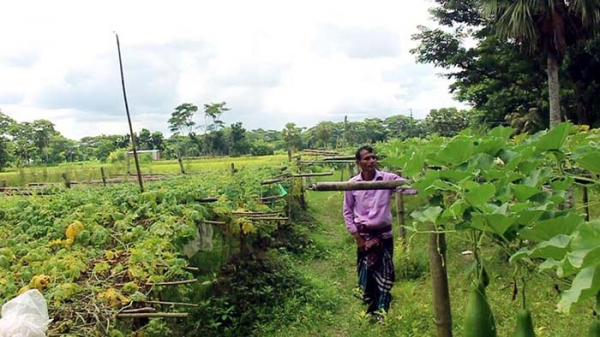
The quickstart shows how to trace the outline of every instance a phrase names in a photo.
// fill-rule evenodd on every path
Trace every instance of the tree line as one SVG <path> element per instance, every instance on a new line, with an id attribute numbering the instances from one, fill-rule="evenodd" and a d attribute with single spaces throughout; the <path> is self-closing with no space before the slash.
<path id="1" fill-rule="evenodd" d="M 445 70 L 445 76 L 453 81 L 450 89 L 459 100 L 470 104 L 479 122 L 490 124 L 509 124 L 521 131 L 533 132 L 569 120 L 573 123 L 600 127 L 600 2 L 593 0 L 568 1 L 562 0 L 536 1 L 478 0 L 435 0 L 436 6 L 429 11 L 439 26 L 435 28 L 421 26 L 413 38 L 420 43 L 412 52 L 419 62 L 432 64 Z"/>
<path id="2" fill-rule="evenodd" d="M 169 138 L 160 131 L 153 131 L 143 128 L 134 135 L 136 148 L 142 150 L 160 150 L 162 159 L 173 159 L 180 155 L 184 158 L 206 156 L 270 155 L 278 152 L 285 153 L 289 148 L 295 151 L 307 148 L 332 148 L 349 147 L 397 138 L 423 137 L 435 133 L 450 137 L 471 124 L 472 115 L 470 111 L 447 108 L 432 110 L 424 120 L 398 114 L 383 119 L 377 118 L 369 118 L 359 121 L 350 121 L 346 119 L 342 122 L 323 121 L 312 127 L 301 127 L 288 122 L 282 130 L 269 130 L 263 129 L 247 130 L 240 121 L 226 126 L 221 117 L 230 110 L 225 102 L 205 104 L 202 112 L 193 103 L 183 103 L 175 108 L 168 121 L 168 127 L 172 134 Z M 27 122 L 17 122 L 0 110 L 0 168 L 40 165 L 55 165 L 60 163 L 90 161 L 112 162 L 124 160 L 127 151 L 131 149 L 131 139 L 129 134 L 124 134 L 89 136 L 76 140 L 65 138 L 51 121 L 43 119 Z"/>

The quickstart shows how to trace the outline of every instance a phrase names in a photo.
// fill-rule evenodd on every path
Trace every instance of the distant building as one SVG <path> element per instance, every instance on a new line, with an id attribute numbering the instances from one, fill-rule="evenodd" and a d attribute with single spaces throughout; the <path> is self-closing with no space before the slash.
<path id="1" fill-rule="evenodd" d="M 150 153 L 152 157 L 152 160 L 160 160 L 160 150 L 137 150 L 136 152 L 139 154 L 146 153 Z M 128 159 L 129 161 L 129 156 L 131 156 L 133 155 L 133 151 L 130 151 L 126 154 L 128 155 Z"/>

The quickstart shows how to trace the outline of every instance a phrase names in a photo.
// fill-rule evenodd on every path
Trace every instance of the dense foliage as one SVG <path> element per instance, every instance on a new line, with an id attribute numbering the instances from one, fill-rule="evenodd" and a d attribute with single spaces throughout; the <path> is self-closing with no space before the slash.
<path id="1" fill-rule="evenodd" d="M 514 129 L 498 127 L 482 135 L 469 129 L 452 138 L 438 137 L 392 142 L 380 145 L 380 150 L 386 155 L 385 164 L 402 170 L 403 175 L 414 180 L 413 187 L 418 188 L 424 205 L 411 214 L 418 225 L 411 229 L 416 233 L 429 230 L 427 224 L 433 224 L 440 232 L 457 233 L 475 255 L 471 269 L 474 281 L 474 305 L 485 308 L 485 286 L 496 287 L 488 277 L 485 269 L 486 257 L 482 252 L 483 246 L 492 243 L 501 248 L 506 259 L 510 257 L 515 269 L 513 276 L 514 290 L 524 293 L 527 281 L 533 272 L 540 270 L 544 272 L 556 268 L 556 275 L 548 274 L 567 289 L 562 292 L 558 307 L 559 311 L 568 312 L 573 305 L 586 303 L 600 294 L 598 247 L 598 220 L 585 221 L 580 209 L 568 207 L 568 191 L 578 185 L 593 189 L 600 185 L 600 152 L 599 146 L 600 134 L 565 123 L 549 131 L 544 131 L 531 136 L 524 134 L 513 136 Z M 483 320 L 490 320 L 473 307 L 466 314 L 472 313 Z M 523 293 L 523 307 L 527 306 Z M 474 326 L 479 322 L 468 321 Z"/>
<path id="2" fill-rule="evenodd" d="M 279 168 L 241 169 L 234 175 L 217 172 L 200 176 L 185 176 L 150 184 L 141 195 L 135 185 L 126 184 L 119 187 L 58 189 L 56 195 L 24 198 L 16 197 L 3 199 L 0 220 L 0 302 L 4 302 L 23 291 L 36 288 L 43 292 L 49 304 L 49 309 L 52 319 L 51 334 L 90 335 L 120 335 L 120 331 L 143 330 L 148 335 L 163 336 L 177 325 L 177 319 L 156 319 L 147 324 L 138 320 L 122 319 L 115 320 L 115 314 L 121 310 L 150 306 L 143 301 L 151 300 L 199 303 L 201 294 L 216 281 L 215 276 L 222 264 L 239 248 L 237 237 L 246 237 L 246 244 L 257 247 L 251 242 L 263 242 L 279 229 L 275 221 L 251 221 L 244 217 L 234 216 L 231 211 L 267 211 L 280 212 L 285 204 L 276 203 L 270 208 L 258 202 L 260 194 L 269 195 L 270 190 L 260 186 L 261 180 L 280 172 Z M 203 220 L 222 220 L 226 224 L 216 228 L 214 237 L 206 234 L 209 229 Z M 161 282 L 198 279 L 202 282 L 176 286 L 162 286 Z M 196 199 L 217 196 L 218 202 L 200 204 Z M 185 307 L 166 308 L 166 312 L 195 311 Z M 194 240 L 200 240 L 200 247 L 189 244 Z M 235 316 L 219 320 L 224 322 Z"/>

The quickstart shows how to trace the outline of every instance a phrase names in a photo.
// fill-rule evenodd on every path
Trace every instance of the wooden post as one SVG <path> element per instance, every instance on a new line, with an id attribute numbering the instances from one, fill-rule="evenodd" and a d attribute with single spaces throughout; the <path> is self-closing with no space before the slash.
<path id="1" fill-rule="evenodd" d="M 438 337 L 452 337 L 452 324 L 450 300 L 448 285 L 447 272 L 446 244 L 445 233 L 429 233 L 429 245 L 428 250 L 429 254 L 430 270 L 433 291 L 434 319 Z M 437 231 L 436 225 L 431 224 L 430 228 L 433 232 Z M 439 230 L 443 230 L 442 226 Z"/>
<path id="2" fill-rule="evenodd" d="M 234 163 L 231 163 L 231 175 L 234 175 L 235 173 L 235 167 Z"/>
<path id="3" fill-rule="evenodd" d="M 67 175 L 64 171 L 61 175 L 65 182 L 65 184 L 66 188 L 70 188 L 71 187 L 71 183 L 67 176 Z"/>
<path id="4" fill-rule="evenodd" d="M 122 88 L 125 106 L 128 121 L 131 140 L 133 154 L 136 167 L 138 180 L 141 192 L 144 192 L 143 181 L 141 176 L 141 172 L 135 144 L 135 135 L 133 131 L 128 104 L 126 93 L 124 78 L 123 68 L 121 55 L 119 38 L 117 34 L 115 33 L 117 45 L 120 69 Z"/>
<path id="5" fill-rule="evenodd" d="M 106 180 L 105 171 L 103 167 L 100 168 L 102 180 L 104 186 L 108 185 L 107 184 Z"/>
<path id="6" fill-rule="evenodd" d="M 588 193 L 588 189 L 586 185 L 584 185 L 583 188 L 583 201 L 585 212 L 585 220 L 589 222 L 590 220 L 589 198 Z"/>
<path id="7" fill-rule="evenodd" d="M 303 210 L 307 210 L 306 198 L 305 197 L 305 177 L 301 177 L 301 193 L 300 200 L 301 206 Z"/>
<path id="8" fill-rule="evenodd" d="M 397 213 L 398 224 L 399 228 L 399 235 L 403 244 L 406 244 L 407 240 L 406 236 L 405 219 L 405 215 L 404 203 L 403 194 L 401 193 L 395 193 Z"/>
<path id="9" fill-rule="evenodd" d="M 182 174 L 186 174 L 183 163 L 181 155 L 181 153 L 178 149 L 177 156 L 178 161 L 180 168 L 181 175 Z"/>

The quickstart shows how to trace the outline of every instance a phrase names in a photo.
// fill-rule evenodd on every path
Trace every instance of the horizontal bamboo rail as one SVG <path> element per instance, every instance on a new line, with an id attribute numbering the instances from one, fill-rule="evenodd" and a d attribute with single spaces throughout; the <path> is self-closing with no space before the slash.
<path id="1" fill-rule="evenodd" d="M 156 313 L 125 313 L 117 314 L 116 317 L 119 318 L 156 318 L 160 317 L 165 318 L 184 318 L 188 316 L 190 314 L 186 313 L 170 313 L 158 312 Z"/>
<path id="2" fill-rule="evenodd" d="M 371 181 L 349 182 L 321 182 L 309 185 L 309 190 L 320 191 L 337 191 L 360 190 L 376 190 L 387 189 L 387 190 L 400 188 L 398 187 L 406 185 L 410 183 L 404 180 L 392 180 L 388 181 Z"/>

